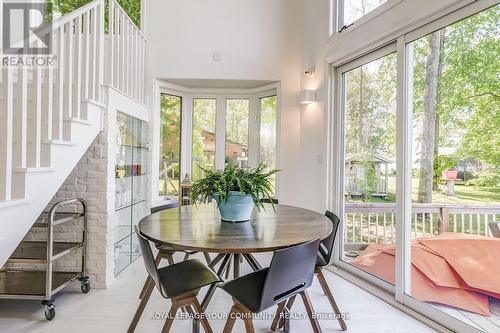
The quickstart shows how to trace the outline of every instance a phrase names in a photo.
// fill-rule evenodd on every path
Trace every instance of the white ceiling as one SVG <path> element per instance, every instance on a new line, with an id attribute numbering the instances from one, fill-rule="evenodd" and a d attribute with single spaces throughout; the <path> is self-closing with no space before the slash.
<path id="1" fill-rule="evenodd" d="M 277 81 L 255 80 L 237 80 L 215 79 L 165 79 L 165 81 L 175 84 L 183 86 L 187 88 L 192 88 L 196 89 L 198 88 L 221 89 L 252 89 L 257 88 Z"/>

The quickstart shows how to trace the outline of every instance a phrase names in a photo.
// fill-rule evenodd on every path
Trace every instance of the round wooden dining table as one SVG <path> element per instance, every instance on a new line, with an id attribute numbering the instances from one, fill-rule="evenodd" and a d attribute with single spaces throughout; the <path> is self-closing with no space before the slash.
<path id="1" fill-rule="evenodd" d="M 235 223 L 222 221 L 216 203 L 190 206 L 183 206 L 154 213 L 142 219 L 138 226 L 140 233 L 155 244 L 164 245 L 181 250 L 198 251 L 206 253 L 214 253 L 218 255 L 208 264 L 213 270 L 219 262 L 222 262 L 217 271 L 218 276 L 222 278 L 224 274 L 228 275 L 230 263 L 233 262 L 234 279 L 239 276 L 239 264 L 243 257 L 254 271 L 262 268 L 252 255 L 253 253 L 274 251 L 317 239 L 324 239 L 332 233 L 332 223 L 327 217 L 311 210 L 290 206 L 265 204 L 265 208 L 259 210 L 255 208 L 250 221 Z M 201 305 L 205 311 L 215 291 L 215 283 L 208 290 Z M 196 321 L 193 330 L 198 331 Z"/>

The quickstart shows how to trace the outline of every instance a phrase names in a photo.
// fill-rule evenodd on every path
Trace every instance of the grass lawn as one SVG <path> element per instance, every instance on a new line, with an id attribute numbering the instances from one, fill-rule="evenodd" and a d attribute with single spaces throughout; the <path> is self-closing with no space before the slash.
<path id="1" fill-rule="evenodd" d="M 478 187 L 461 185 L 455 184 L 455 196 L 448 196 L 443 194 L 438 191 L 433 191 L 432 201 L 433 203 L 454 204 L 481 204 L 500 205 L 500 188 L 490 187 Z M 386 198 L 371 198 L 370 202 L 387 203 L 395 202 L 396 184 L 396 177 L 391 175 L 388 179 L 388 185 L 389 193 Z M 412 178 L 412 199 L 415 203 L 417 200 L 418 186 L 418 178 Z M 355 199 L 352 201 L 359 201 Z"/>

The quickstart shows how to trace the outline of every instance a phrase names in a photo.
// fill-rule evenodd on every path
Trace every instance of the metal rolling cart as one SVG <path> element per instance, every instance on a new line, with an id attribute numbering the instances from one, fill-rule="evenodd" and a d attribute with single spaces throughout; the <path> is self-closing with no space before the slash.
<path id="1" fill-rule="evenodd" d="M 47 241 L 22 241 L 6 263 L 25 264 L 45 264 L 45 270 L 4 268 L 0 270 L 0 299 L 13 299 L 42 300 L 46 319 L 50 321 L 55 318 L 55 309 L 53 296 L 73 281 L 81 281 L 81 291 L 87 294 L 90 290 L 90 280 L 86 273 L 87 213 L 87 203 L 81 199 L 73 199 L 57 202 L 49 212 L 44 212 L 32 227 L 47 229 Z M 66 242 L 54 241 L 54 227 L 79 219 L 83 220 L 83 227 L 81 241 L 77 242 Z M 81 272 L 61 272 L 52 270 L 54 261 L 81 248 L 82 249 Z M 58 212 L 59 207 L 68 205 L 81 205 L 81 212 Z"/>

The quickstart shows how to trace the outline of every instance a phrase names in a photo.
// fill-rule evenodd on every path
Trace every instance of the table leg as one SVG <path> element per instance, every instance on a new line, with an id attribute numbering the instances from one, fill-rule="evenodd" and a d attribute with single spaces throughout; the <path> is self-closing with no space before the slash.
<path id="1" fill-rule="evenodd" d="M 230 259 L 228 264 L 228 268 L 227 268 L 225 276 L 225 280 L 228 280 L 229 278 L 229 276 L 231 268 L 231 259 L 233 258 L 233 254 L 230 254 L 230 258 L 228 259 Z"/>
<path id="2" fill-rule="evenodd" d="M 234 258 L 233 263 L 233 278 L 236 279 L 240 276 L 240 254 L 234 254 L 233 257 Z"/>
<path id="3" fill-rule="evenodd" d="M 246 260 L 252 269 L 255 271 L 262 269 L 262 267 L 255 258 L 250 254 L 243 254 L 243 256 Z"/>
<path id="4" fill-rule="evenodd" d="M 205 311 L 214 293 L 217 286 L 216 284 L 212 284 L 209 288 L 201 304 L 203 311 Z M 216 274 L 221 278 L 224 274 L 228 267 L 232 254 L 224 254 L 224 257 L 220 266 L 218 269 Z M 199 333 L 200 331 L 200 324 L 199 320 L 194 319 L 193 322 L 192 332 L 195 333 Z"/>
<path id="5" fill-rule="evenodd" d="M 208 266 L 213 269 L 218 262 L 219 264 L 220 260 L 221 260 L 227 255 L 222 253 L 220 254 L 219 254 L 212 260 L 211 261 Z"/>

